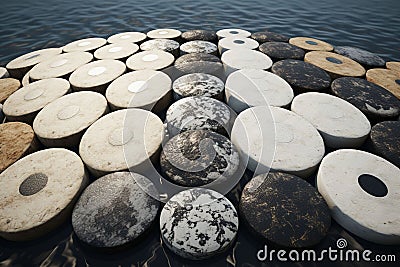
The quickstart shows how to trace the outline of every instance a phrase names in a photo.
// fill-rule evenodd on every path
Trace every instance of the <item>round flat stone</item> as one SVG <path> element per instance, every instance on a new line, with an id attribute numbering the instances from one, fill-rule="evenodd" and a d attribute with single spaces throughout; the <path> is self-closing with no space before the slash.
<path id="1" fill-rule="evenodd" d="M 3 110 L 8 120 L 12 121 L 16 120 L 31 123 L 38 112 L 49 103 L 61 97 L 70 91 L 70 85 L 67 80 L 59 78 L 50 78 L 34 82 L 18 90 L 7 99 L 4 104 Z"/>
<path id="2" fill-rule="evenodd" d="M 20 79 L 35 65 L 43 61 L 51 58 L 57 55 L 62 53 L 62 48 L 47 48 L 41 50 L 33 51 L 18 57 L 9 62 L 6 66 L 11 76 L 16 78 Z"/>
<path id="3" fill-rule="evenodd" d="M 255 234 L 271 242 L 280 246 L 296 248 L 309 247 L 313 246 L 319 243 L 327 234 L 331 224 L 331 218 L 330 211 L 325 201 L 315 188 L 304 180 L 296 176 L 284 173 L 277 172 L 273 173 L 262 174 L 252 179 L 245 187 L 241 196 L 239 208 L 242 216 L 245 222 Z"/>
<path id="4" fill-rule="evenodd" d="M 385 121 L 379 123 L 372 127 L 370 135 L 371 140 L 374 152 L 379 155 L 383 157 L 394 164 L 398 167 L 400 167 L 400 121 Z"/>
<path id="5" fill-rule="evenodd" d="M 116 43 L 104 46 L 96 50 L 94 53 L 95 58 L 100 60 L 105 59 L 124 59 L 132 55 L 138 51 L 140 47 L 136 44 L 127 42 L 122 42 L 124 43 Z"/>
<path id="6" fill-rule="evenodd" d="M 107 40 L 108 43 L 122 43 L 127 42 L 134 43 L 138 43 L 146 39 L 146 34 L 139 32 L 124 32 L 116 34 L 115 34 L 109 37 Z"/>
<path id="7" fill-rule="evenodd" d="M 237 37 L 233 36 L 235 37 L 228 37 L 221 39 L 218 43 L 218 47 L 220 55 L 221 54 L 228 50 L 233 49 L 257 49 L 259 45 L 260 44 L 256 41 L 252 39 L 243 37 Z"/>
<path id="8" fill-rule="evenodd" d="M 386 68 L 396 72 L 399 74 L 400 74 L 400 62 L 387 62 L 386 64 Z"/>
<path id="9" fill-rule="evenodd" d="M 140 49 L 144 51 L 159 50 L 172 53 L 172 54 L 177 55 L 179 52 L 179 48 L 180 46 L 178 42 L 173 40 L 167 39 L 154 39 L 143 42 L 140 46 Z"/>
<path id="10" fill-rule="evenodd" d="M 312 92 L 297 95 L 293 101 L 291 106 L 291 110 L 304 118 L 312 124 L 319 131 L 323 138 L 326 146 L 334 148 L 355 148 L 361 146 L 368 136 L 371 129 L 370 123 L 365 115 L 357 108 L 348 102 L 340 98 L 327 94 Z"/>
<path id="11" fill-rule="evenodd" d="M 38 80 L 50 78 L 54 78 L 67 76 L 79 67 L 92 61 L 93 55 L 87 52 L 74 52 L 70 53 L 67 53 L 54 56 L 50 59 L 44 61 L 40 63 L 33 67 L 29 73 L 30 78 L 33 80 Z"/>
<path id="12" fill-rule="evenodd" d="M 28 86 L 26 85 L 30 84 L 30 79 L 29 72 L 27 72 L 24 76 L 21 81 L 22 86 Z"/>
<path id="13" fill-rule="evenodd" d="M 321 69 L 309 63 L 297 60 L 292 60 L 283 60 L 275 63 L 272 67 L 272 72 L 277 75 L 281 77 L 285 80 L 295 89 L 302 91 L 320 91 L 328 89 L 330 85 L 331 79 L 328 73 Z"/>
<path id="14" fill-rule="evenodd" d="M 135 54 L 128 58 L 126 62 L 127 67 L 131 70 L 140 70 L 147 69 L 158 70 L 163 69 L 173 64 L 174 60 L 174 56 L 170 53 L 164 51 L 158 50 L 153 50 L 151 51 L 146 51 Z"/>
<path id="15" fill-rule="evenodd" d="M 157 29 L 150 31 L 147 33 L 147 37 L 153 39 L 173 39 L 177 38 L 181 36 L 181 31 L 174 29 Z"/>
<path id="16" fill-rule="evenodd" d="M 188 97 L 178 100 L 168 108 L 166 116 L 167 126 L 170 136 L 174 136 L 182 132 L 190 130 L 199 130 L 197 129 L 211 130 L 223 134 L 229 133 L 234 119 L 235 119 L 235 115 L 223 102 L 207 97 L 198 96 L 194 97 Z"/>
<path id="17" fill-rule="evenodd" d="M 207 41 L 197 40 L 193 40 L 195 41 L 190 41 L 183 44 L 180 47 L 181 54 L 198 53 L 216 54 L 217 52 L 217 47 L 214 43 Z"/>
<path id="18" fill-rule="evenodd" d="M 382 87 L 363 79 L 348 77 L 344 77 L 335 80 L 332 84 L 331 87 L 333 94 L 351 103 L 359 109 L 369 118 L 375 120 L 382 120 L 394 118 L 400 115 L 400 100 L 387 90 Z"/>
<path id="19" fill-rule="evenodd" d="M 7 69 L 3 67 L 0 67 L 0 79 L 7 78 L 9 77 L 9 73 Z"/>
<path id="20" fill-rule="evenodd" d="M 12 165 L 0 174 L 0 199 L 2 199 L 0 206 L 0 235 L 6 239 L 22 241 L 36 238 L 54 229 L 63 223 L 69 218 L 73 206 L 80 193 L 84 188 L 88 182 L 85 172 L 84 166 L 80 158 L 75 153 L 65 149 L 49 149 L 34 153 L 23 158 Z"/>
<path id="21" fill-rule="evenodd" d="M 191 259 L 202 259 L 211 257 L 227 250 L 233 242 L 237 234 L 239 225 L 238 216 L 234 206 L 221 194 L 212 190 L 201 188 L 195 188 L 179 192 L 169 200 L 161 211 L 160 220 L 161 237 L 167 247 L 176 254 L 183 257 Z"/>
<path id="22" fill-rule="evenodd" d="M 69 43 L 63 47 L 63 51 L 66 52 L 78 52 L 78 51 L 82 52 L 95 50 L 102 46 L 103 46 L 107 43 L 106 39 L 102 38 L 84 38 L 86 39 L 77 40 L 70 43 Z"/>
<path id="23" fill-rule="evenodd" d="M 251 33 L 245 30 L 241 29 L 235 29 L 231 28 L 233 29 L 222 29 L 216 32 L 217 35 L 219 39 L 225 38 L 228 37 L 241 37 L 246 38 L 251 36 Z"/>
<path id="24" fill-rule="evenodd" d="M 251 38 L 255 40 L 261 44 L 267 42 L 283 42 L 287 43 L 288 42 L 290 38 L 287 36 L 278 33 L 267 31 L 263 31 L 265 32 L 258 32 L 251 34 Z"/>
<path id="25" fill-rule="evenodd" d="M 259 50 L 263 53 L 267 55 L 272 59 L 275 61 L 277 61 L 285 59 L 291 59 L 302 60 L 304 57 L 305 53 L 302 49 L 290 44 L 282 42 L 268 42 L 261 45 L 260 44 Z"/>
<path id="26" fill-rule="evenodd" d="M 367 80 L 380 86 L 384 88 L 389 91 L 398 98 L 400 99 L 400 73 L 396 73 L 396 72 L 392 70 L 382 69 L 370 69 L 369 71 L 368 69 L 366 76 Z"/>
<path id="27" fill-rule="evenodd" d="M 7 122 L 9 123 L 0 124 L 0 173 L 22 157 L 32 152 L 38 148 L 38 145 L 35 139 L 35 135 L 33 129 L 28 125 L 24 123 L 18 122 Z"/>
<path id="28" fill-rule="evenodd" d="M 385 65 L 385 60 L 384 60 L 379 56 L 375 54 L 365 50 L 359 48 L 347 46 L 338 46 L 334 48 L 334 52 L 349 58 L 355 61 L 368 68 L 379 67 L 384 67 Z"/>
<path id="29" fill-rule="evenodd" d="M 99 60 L 84 65 L 76 69 L 70 76 L 69 81 L 75 91 L 89 90 L 104 93 L 108 85 L 114 80 L 123 74 L 126 70 L 126 66 L 124 63 L 117 60 Z"/>
<path id="30" fill-rule="evenodd" d="M 193 41 L 198 40 L 212 42 L 217 42 L 217 36 L 215 32 L 214 31 L 204 30 L 192 30 L 182 33 L 182 39 L 186 41 Z"/>
<path id="31" fill-rule="evenodd" d="M 2 103 L 11 95 L 21 87 L 21 82 L 20 84 L 19 80 L 12 78 L 2 78 L 4 79 L 0 79 L 0 103 Z"/>
<path id="32" fill-rule="evenodd" d="M 346 76 L 357 77 L 361 77 L 365 75 L 365 70 L 360 64 L 355 61 L 351 59 L 331 52 L 319 51 L 313 51 L 306 54 L 304 58 L 304 61 L 315 65 L 323 69 L 335 77 L 340 76 L 338 77 Z"/>
<path id="33" fill-rule="evenodd" d="M 307 51 L 331 51 L 334 49 L 333 46 L 328 43 L 314 38 L 304 37 L 294 37 L 289 40 L 289 43 L 296 46 L 301 48 Z"/>
<path id="34" fill-rule="evenodd" d="M 174 63 L 174 67 L 179 71 L 186 73 L 208 73 L 212 74 L 220 72 L 223 69 L 221 61 L 219 58 L 213 55 L 204 53 L 194 53 L 192 54 L 188 54 L 180 56 Z"/>
<path id="35" fill-rule="evenodd" d="M 79 147 L 79 153 L 83 161 L 94 176 L 98 177 L 111 172 L 127 170 L 129 168 L 138 168 L 150 158 L 156 154 L 160 147 L 164 137 L 164 127 L 162 121 L 154 114 L 148 111 L 140 109 L 126 109 L 113 112 L 99 119 L 88 128 L 82 138 Z"/>
<path id="36" fill-rule="evenodd" d="M 82 194 L 76 204 L 72 214 L 72 224 L 74 231 L 79 239 L 94 247 L 107 248 L 113 248 L 124 245 L 135 240 L 151 227 L 156 218 L 159 207 L 159 202 L 148 194 L 146 190 L 156 190 L 153 184 L 146 178 L 139 174 L 127 172 L 117 172 L 99 178 L 87 187 Z"/>
<path id="37" fill-rule="evenodd" d="M 398 204 L 400 197 L 400 169 L 384 159 L 369 153 L 357 150 L 346 149 L 342 150 L 338 150 L 327 155 L 322 161 L 318 172 L 317 181 L 318 189 L 330 208 L 333 219 L 340 224 L 343 228 L 364 239 L 375 243 L 387 245 L 396 245 L 400 244 L 400 222 L 398 219 L 400 211 L 400 207 Z"/>
<path id="38" fill-rule="evenodd" d="M 209 74 L 199 73 L 194 73 L 182 76 L 175 80 L 172 87 L 174 93 L 174 97 L 176 100 L 180 99 L 184 97 L 195 96 L 204 96 L 218 99 L 222 100 L 224 92 L 224 84 L 222 80 L 217 77 Z"/>
<path id="39" fill-rule="evenodd" d="M 196 187 L 205 185 L 221 179 L 226 180 L 234 176 L 239 167 L 239 153 L 229 140 L 226 137 L 211 131 L 203 130 L 195 130 L 181 133 L 168 141 L 164 146 L 160 158 L 161 171 L 167 178 L 176 184 L 189 187 Z"/>
<path id="40" fill-rule="evenodd" d="M 231 138 L 232 142 L 238 149 L 241 152 L 243 161 L 247 163 L 247 168 L 257 174 L 267 173 L 270 169 L 276 171 L 284 171 L 305 178 L 310 176 L 316 170 L 317 166 L 324 156 L 325 151 L 323 139 L 313 125 L 303 118 L 295 113 L 282 108 L 267 106 L 260 106 L 247 109 L 239 114 L 232 129 Z"/>
<path id="41" fill-rule="evenodd" d="M 171 89 L 172 82 L 169 76 L 163 72 L 151 70 L 140 70 L 125 74 L 113 81 L 108 87 L 106 93 L 106 97 L 111 106 L 112 109 L 136 108 L 140 108 L 148 110 L 163 110 L 168 106 L 172 98 Z"/>
<path id="42" fill-rule="evenodd" d="M 225 87 L 226 103 L 235 111 L 239 113 L 250 107 L 268 105 L 281 107 L 288 106 L 291 102 L 294 96 L 292 88 L 285 80 L 274 74 L 263 70 L 246 69 L 235 72 L 228 76 Z"/>
<path id="43" fill-rule="evenodd" d="M 84 131 L 99 118 L 107 112 L 107 102 L 104 96 L 98 93 L 92 92 L 78 92 L 63 96 L 47 105 L 38 113 L 33 123 L 33 128 L 41 143 L 48 147 L 74 147 L 78 146 L 81 137 Z"/>
<path id="44" fill-rule="evenodd" d="M 224 65 L 226 76 L 237 70 L 244 69 L 255 69 L 266 70 L 270 68 L 273 63 L 271 59 L 266 55 L 260 52 L 249 49 L 234 49 L 226 52 L 222 55 L 221 59 Z"/>

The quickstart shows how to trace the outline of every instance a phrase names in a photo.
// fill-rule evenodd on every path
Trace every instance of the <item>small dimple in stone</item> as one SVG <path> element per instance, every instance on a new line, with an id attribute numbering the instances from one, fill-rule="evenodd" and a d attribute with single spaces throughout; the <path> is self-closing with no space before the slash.
<path id="1" fill-rule="evenodd" d="M 20 195 L 27 196 L 33 195 L 37 193 L 41 190 L 47 185 L 48 179 L 47 175 L 46 175 L 42 173 L 34 173 L 36 174 L 32 174 L 25 179 L 21 184 L 19 188 Z"/>

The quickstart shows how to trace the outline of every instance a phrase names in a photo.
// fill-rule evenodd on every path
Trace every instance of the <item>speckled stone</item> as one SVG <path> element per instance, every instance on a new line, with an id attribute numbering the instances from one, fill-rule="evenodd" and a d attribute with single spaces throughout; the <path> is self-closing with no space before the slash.
<path id="1" fill-rule="evenodd" d="M 217 57 L 213 55 L 204 53 L 193 53 L 191 54 L 187 54 L 180 57 L 175 61 L 174 67 L 179 71 L 183 73 L 207 73 L 212 74 L 220 72 L 223 68 L 221 60 Z"/>
<path id="2" fill-rule="evenodd" d="M 314 38 L 306 37 L 293 37 L 295 38 L 290 38 L 289 43 L 293 45 L 297 46 L 307 51 L 331 51 L 334 49 L 333 46 L 328 43 Z"/>
<path id="3" fill-rule="evenodd" d="M 183 33 L 182 32 L 182 36 L 181 36 L 184 41 L 193 41 L 198 40 L 212 42 L 214 43 L 217 42 L 217 38 L 218 39 L 216 34 L 214 31 L 204 30 L 191 30 Z"/>
<path id="4" fill-rule="evenodd" d="M 253 39 L 257 41 L 261 44 L 267 42 L 288 42 L 290 38 L 289 37 L 278 33 L 268 31 L 264 31 L 262 32 L 257 32 L 252 34 L 251 37 Z"/>
<path id="5" fill-rule="evenodd" d="M 216 45 L 213 43 L 206 41 L 198 40 L 194 40 L 196 41 L 190 41 L 183 44 L 180 47 L 181 54 L 196 53 L 203 53 L 212 54 L 216 55 L 218 50 Z"/>
<path id="6" fill-rule="evenodd" d="M 376 84 L 384 88 L 389 91 L 393 94 L 398 98 L 400 99 L 400 73 L 396 72 L 397 71 L 391 70 L 378 68 L 376 69 L 371 69 L 367 71 L 366 76 L 367 80 Z"/>
<path id="7" fill-rule="evenodd" d="M 347 46 L 338 46 L 334 48 L 334 52 L 347 57 L 359 63 L 368 68 L 379 67 L 383 67 L 385 66 L 385 62 L 382 58 L 375 54 L 365 50 L 359 48 Z"/>
<path id="8" fill-rule="evenodd" d="M 400 196 L 400 169 L 391 163 L 380 157 L 363 151 L 350 149 L 341 149 L 328 154 L 322 161 L 320 165 L 317 177 L 317 184 L 318 190 L 324 198 L 331 210 L 332 218 L 345 229 L 361 238 L 375 243 L 389 245 L 400 245 L 400 222 L 399 218 L 400 210 L 399 202 Z"/>
<path id="9" fill-rule="evenodd" d="M 328 89 L 330 85 L 331 79 L 328 73 L 321 69 L 309 63 L 297 60 L 292 60 L 283 60 L 275 63 L 272 67 L 272 72 L 276 74 L 284 79 L 295 89 L 302 91 L 322 91 Z"/>
<path id="10" fill-rule="evenodd" d="M 175 101 L 184 97 L 195 96 L 204 96 L 222 100 L 224 91 L 224 84 L 222 80 L 214 76 L 209 74 L 199 73 L 194 73 L 182 76 L 174 81 L 172 87 L 174 94 Z"/>
<path id="11" fill-rule="evenodd" d="M 396 62 L 392 61 L 393 62 L 386 62 L 386 68 L 396 72 L 400 75 L 400 62 Z"/>
<path id="12" fill-rule="evenodd" d="M 226 137 L 211 131 L 203 130 L 185 131 L 184 132 L 172 138 L 165 144 L 160 157 L 160 161 L 162 173 L 170 180 L 176 184 L 191 187 L 202 186 L 213 182 L 219 179 L 227 180 L 233 177 L 239 166 L 239 154 L 237 150 Z"/>
<path id="13" fill-rule="evenodd" d="M 294 248 L 309 247 L 318 244 L 326 235 L 330 227 L 331 221 L 330 211 L 325 201 L 315 188 L 299 177 L 284 173 L 277 172 L 275 173 L 263 174 L 253 178 L 245 187 L 242 194 L 239 207 L 241 215 L 245 222 L 255 234 L 273 243 L 281 246 Z"/>
<path id="14" fill-rule="evenodd" d="M 400 121 L 385 121 L 379 123 L 372 127 L 370 135 L 371 140 L 374 152 L 379 155 L 383 157 L 394 164 L 400 168 Z"/>
<path id="15" fill-rule="evenodd" d="M 180 47 L 179 43 L 173 40 L 167 39 L 153 39 L 144 42 L 140 45 L 140 49 L 143 51 L 157 50 L 161 50 L 173 54 L 174 56 L 178 56 L 179 54 L 179 47 Z"/>
<path id="16" fill-rule="evenodd" d="M 69 53 L 70 52 L 80 52 L 93 51 L 106 44 L 107 43 L 106 39 L 102 38 L 84 38 L 86 39 L 77 40 L 67 44 L 63 47 L 63 52 Z"/>
<path id="17" fill-rule="evenodd" d="M 400 115 L 400 100 L 387 90 L 379 86 L 364 79 L 348 77 L 343 77 L 333 81 L 331 88 L 333 94 L 351 103 L 363 112 L 369 119 L 378 120 L 393 119 Z"/>
<path id="18" fill-rule="evenodd" d="M 234 206 L 222 195 L 217 192 L 208 189 L 200 188 L 194 188 L 179 193 L 174 196 L 167 202 L 162 211 L 160 217 L 160 222 L 161 236 L 166 246 L 176 254 L 186 258 L 197 260 L 211 257 L 227 250 L 233 242 L 237 234 L 239 223 L 237 213 Z"/>
<path id="19" fill-rule="evenodd" d="M 195 97 L 187 97 L 179 100 L 169 107 L 166 114 L 167 128 L 170 136 L 174 136 L 182 132 L 189 130 L 196 130 L 200 129 L 211 130 L 219 133 L 225 135 L 229 133 L 236 115 L 229 109 L 229 107 L 222 102 L 208 97 L 197 96 Z"/>
<path id="20" fill-rule="evenodd" d="M 21 82 L 20 84 L 19 80 L 12 78 L 3 78 L 5 79 L 0 79 L 0 103 L 2 103 L 11 95 L 21 87 Z"/>
<path id="21" fill-rule="evenodd" d="M 261 45 L 260 44 L 259 50 L 270 57 L 273 61 L 277 61 L 285 59 L 293 59 L 300 60 L 304 59 L 305 51 L 293 45 L 287 43 L 281 42 L 268 42 Z"/>
<path id="22" fill-rule="evenodd" d="M 101 177 L 95 181 L 86 188 L 77 202 L 72 214 L 72 224 L 74 231 L 79 239 L 94 247 L 107 248 L 111 248 L 124 245 L 135 240 L 151 227 L 156 218 L 159 207 L 159 202 L 148 194 L 148 190 L 156 191 L 153 184 L 146 178 L 139 174 L 127 172 L 117 172 Z"/>

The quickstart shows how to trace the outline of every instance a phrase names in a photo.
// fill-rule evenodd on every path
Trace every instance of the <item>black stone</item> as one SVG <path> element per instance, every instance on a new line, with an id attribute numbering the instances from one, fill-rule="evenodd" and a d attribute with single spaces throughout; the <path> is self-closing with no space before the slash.
<path id="1" fill-rule="evenodd" d="M 42 173 L 36 173 L 30 175 L 20 184 L 19 191 L 21 195 L 26 196 L 30 196 L 35 194 L 42 190 L 47 184 L 48 180 L 48 176 Z"/>
<path id="2" fill-rule="evenodd" d="M 218 38 L 215 32 L 214 31 L 206 30 L 192 30 L 182 33 L 182 36 L 181 36 L 184 41 L 193 41 L 198 40 L 207 41 L 215 43 L 217 42 Z"/>
<path id="3" fill-rule="evenodd" d="M 365 50 L 359 48 L 347 46 L 339 46 L 334 48 L 334 52 L 347 57 L 355 61 L 368 68 L 385 67 L 385 62 L 382 58 L 375 54 Z"/>
<path id="4" fill-rule="evenodd" d="M 214 132 L 205 130 L 195 130 L 193 131 L 187 131 L 176 136 L 169 140 L 164 146 L 160 159 L 161 170 L 164 176 L 176 184 L 190 187 L 206 185 L 218 179 L 228 179 L 236 173 L 239 165 L 239 155 L 237 150 L 229 140 L 228 138 Z"/>
<path id="5" fill-rule="evenodd" d="M 331 86 L 331 90 L 334 95 L 343 99 L 354 105 L 364 113 L 370 120 L 379 121 L 395 118 L 400 115 L 400 100 L 390 92 L 382 87 L 379 86 L 364 79 L 349 77 L 344 77 L 334 80 Z"/>
<path id="6" fill-rule="evenodd" d="M 264 179 L 265 175 L 261 175 L 254 178 L 247 184 L 242 194 L 239 209 L 243 219 L 250 228 L 253 233 L 279 246 L 299 248 L 304 247 L 309 247 L 317 244 L 326 236 L 331 224 L 331 220 L 330 211 L 325 201 L 315 188 L 302 179 L 293 175 L 278 172 L 276 173 L 271 173 Z"/>
<path id="7" fill-rule="evenodd" d="M 267 42 L 262 44 L 259 48 L 260 51 L 265 54 L 269 56 L 274 62 L 277 61 L 285 59 L 292 59 L 303 60 L 305 53 L 305 51 L 300 48 L 295 46 L 288 43 L 280 42 Z"/>
<path id="8" fill-rule="evenodd" d="M 221 60 L 217 57 L 213 55 L 205 53 L 192 53 L 181 56 L 175 62 L 174 66 L 177 71 L 184 74 L 195 73 L 206 73 L 214 75 L 219 77 L 222 75 L 219 73 L 223 72 L 223 66 Z"/>
<path id="9" fill-rule="evenodd" d="M 375 154 L 381 156 L 391 162 L 395 165 L 400 168 L 400 121 L 385 121 L 377 124 L 373 126 L 370 134 L 372 146 Z"/>
<path id="10" fill-rule="evenodd" d="M 260 43 L 271 42 L 288 42 L 290 38 L 287 36 L 278 33 L 267 31 L 263 31 L 265 32 L 257 32 L 252 34 L 251 37 L 253 39 Z"/>
<path id="11" fill-rule="evenodd" d="M 320 68 L 313 65 L 309 63 L 302 61 L 290 59 L 286 59 L 277 62 L 273 64 L 272 68 L 272 72 L 287 81 L 292 87 L 294 89 L 301 92 L 308 91 L 323 91 L 329 88 L 331 81 L 331 79 L 328 73 Z"/>

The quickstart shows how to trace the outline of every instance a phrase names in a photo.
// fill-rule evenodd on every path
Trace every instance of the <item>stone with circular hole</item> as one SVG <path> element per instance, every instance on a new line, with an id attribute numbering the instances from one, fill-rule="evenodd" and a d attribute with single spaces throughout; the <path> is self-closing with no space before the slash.
<path id="1" fill-rule="evenodd" d="M 232 49 L 257 49 L 259 45 L 259 43 L 253 39 L 241 37 L 237 37 L 233 36 L 235 37 L 228 37 L 221 39 L 218 43 L 218 49 L 220 54 L 222 54 L 226 51 Z"/>
<path id="2" fill-rule="evenodd" d="M 367 68 L 382 67 L 386 66 L 385 65 L 385 60 L 384 60 L 379 56 L 366 50 L 355 47 L 345 46 L 339 46 L 335 47 L 334 52 L 349 58 L 359 63 Z"/>
<path id="3" fill-rule="evenodd" d="M 348 149 L 343 149 L 330 153 L 322 160 L 317 177 L 317 183 L 318 189 L 327 202 L 330 208 L 333 219 L 348 231 L 364 239 L 378 244 L 393 245 L 400 244 L 400 223 L 398 219 L 398 215 L 400 211 L 397 204 L 400 197 L 400 169 L 384 159 L 372 154 L 363 151 Z"/>
<path id="4" fill-rule="evenodd" d="M 212 257 L 225 251 L 231 246 L 234 241 L 238 231 L 239 223 L 238 216 L 235 208 L 229 200 L 219 193 L 210 189 L 198 188 L 183 191 L 175 195 L 169 200 L 161 211 L 160 222 L 161 237 L 165 245 L 176 254 L 185 258 L 193 259 L 197 260 Z"/>
<path id="5" fill-rule="evenodd" d="M 396 72 L 399 74 L 400 74 L 400 62 L 396 62 L 392 61 L 390 62 L 386 62 L 386 68 Z"/>
<path id="6" fill-rule="evenodd" d="M 290 44 L 282 42 L 268 42 L 261 45 L 260 44 L 259 50 L 270 57 L 273 61 L 277 61 L 287 59 L 291 59 L 302 60 L 304 57 L 305 53 L 302 49 Z"/>
<path id="7" fill-rule="evenodd" d="M 391 162 L 400 168 L 400 121 L 384 121 L 377 124 L 373 126 L 371 131 L 370 136 L 372 147 L 374 153 L 381 156 L 387 160 Z"/>
<path id="8" fill-rule="evenodd" d="M 164 51 L 158 50 L 154 50 L 150 51 L 144 51 L 133 55 L 127 59 L 126 63 L 127 67 L 131 70 L 142 70 L 146 69 L 157 70 L 161 70 L 166 68 L 173 64 L 174 60 L 174 56 L 170 53 Z"/>
<path id="9" fill-rule="evenodd" d="M 122 42 L 124 43 L 116 43 L 107 45 L 102 47 L 98 49 L 94 52 L 94 57 L 101 60 L 106 59 L 113 59 L 120 60 L 124 61 L 125 60 L 130 56 L 137 52 L 139 50 L 139 46 L 137 44 L 126 42 Z"/>
<path id="10" fill-rule="evenodd" d="M 103 46 L 107 43 L 106 39 L 102 38 L 84 38 L 86 39 L 77 40 L 70 43 L 69 43 L 63 47 L 63 52 L 68 52 L 66 53 L 75 52 L 88 52 L 93 51 Z"/>
<path id="11" fill-rule="evenodd" d="M 154 114 L 148 111 L 136 108 L 114 111 L 104 116 L 91 125 L 84 134 L 79 145 L 79 154 L 91 173 L 97 177 L 113 172 L 126 170 L 131 168 L 139 172 L 150 166 L 148 160 L 157 160 L 159 150 L 164 137 L 164 126 L 161 120 Z"/>
<path id="12" fill-rule="evenodd" d="M 89 92 L 79 92 L 66 95 L 50 103 L 41 110 L 36 117 L 33 123 L 33 128 L 41 143 L 48 147 L 53 147 L 76 148 L 79 144 L 81 138 L 85 130 L 108 111 L 107 100 L 99 93 Z"/>
<path id="13" fill-rule="evenodd" d="M 307 51 L 331 51 L 334 49 L 333 46 L 328 43 L 314 38 L 306 37 L 294 37 L 289 40 L 289 43 Z"/>
<path id="14" fill-rule="evenodd" d="M 116 34 L 115 34 L 111 36 L 107 39 L 107 42 L 112 44 L 115 43 L 123 43 L 127 42 L 132 43 L 138 43 L 146 39 L 146 34 L 139 32 L 124 32 Z"/>
<path id="15" fill-rule="evenodd" d="M 112 110 L 128 108 L 140 108 L 148 110 L 152 110 L 155 112 L 160 112 L 166 109 L 172 100 L 172 93 L 171 88 L 172 82 L 168 75 L 160 71 L 150 70 L 139 70 L 125 74 L 113 81 L 108 87 L 106 93 L 106 97 Z"/>
<path id="16" fill-rule="evenodd" d="M 214 98 L 219 100 L 223 100 L 224 88 L 224 84 L 222 80 L 214 76 L 209 74 L 199 73 L 195 73 L 191 74 L 188 74 L 180 77 L 174 81 L 172 87 L 174 95 L 174 99 L 178 100 L 185 97 L 194 96 L 204 96 Z"/>
<path id="17" fill-rule="evenodd" d="M 384 69 L 376 68 L 378 69 L 371 69 L 367 71 L 366 76 L 367 80 L 380 86 L 391 92 L 393 94 L 399 99 L 400 99 L 400 73 L 396 73 L 398 72 L 392 70 Z"/>
<path id="18" fill-rule="evenodd" d="M 271 59 L 266 55 L 258 51 L 253 50 L 249 49 L 233 49 L 227 51 L 222 55 L 221 59 L 223 63 L 226 76 L 230 75 L 234 71 L 242 69 L 252 69 L 267 70 L 271 67 L 273 63 Z"/>
<path id="19" fill-rule="evenodd" d="M 35 239 L 55 229 L 70 218 L 72 209 L 80 193 L 88 183 L 88 178 L 85 172 L 84 166 L 78 155 L 66 149 L 49 149 L 36 152 L 21 159 L 9 167 L 0 174 L 0 185 L 2 189 L 0 192 L 0 197 L 3 201 L 0 204 L 0 234 L 3 238 L 15 241 L 23 241 Z"/>
<path id="20" fill-rule="evenodd" d="M 228 37 L 239 37 L 246 38 L 251 36 L 251 33 L 245 30 L 241 29 L 237 29 L 231 28 L 233 29 L 222 29 L 216 32 L 218 39 L 220 39 Z"/>

